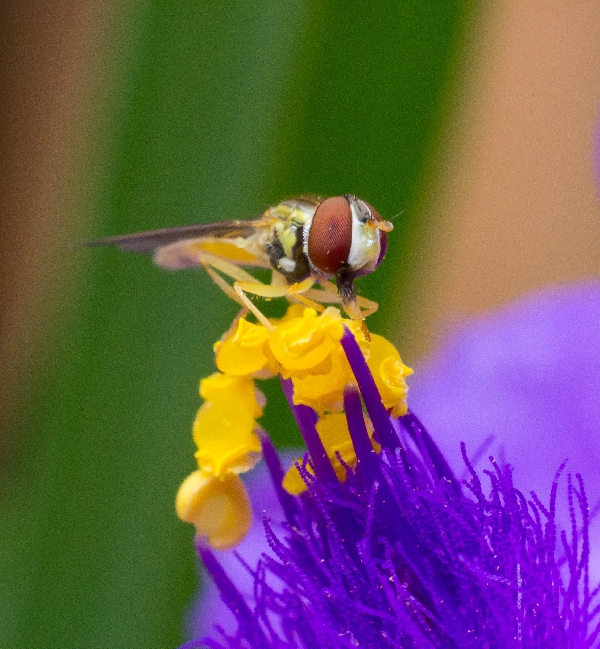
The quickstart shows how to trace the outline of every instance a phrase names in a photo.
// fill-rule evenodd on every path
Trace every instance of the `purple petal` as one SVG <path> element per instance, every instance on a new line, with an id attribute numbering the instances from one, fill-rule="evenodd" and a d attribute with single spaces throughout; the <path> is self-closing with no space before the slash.
<path id="1" fill-rule="evenodd" d="M 484 454 L 485 464 L 490 453 L 514 466 L 514 484 L 535 492 L 546 502 L 552 477 L 561 463 L 568 458 L 567 471 L 582 474 L 592 508 L 600 497 L 600 283 L 590 282 L 581 285 L 548 289 L 522 299 L 500 311 L 467 323 L 446 341 L 442 350 L 422 365 L 416 363 L 415 374 L 411 379 L 409 403 L 411 410 L 417 413 L 458 475 L 465 473 L 458 442 L 464 441 L 471 457 L 493 435 L 495 439 Z M 592 560 L 592 572 L 600 576 L 600 545 L 597 541 Z M 592 522 L 591 539 L 600 538 L 599 520 Z M 568 527 L 568 512 L 557 513 L 559 525 Z"/>

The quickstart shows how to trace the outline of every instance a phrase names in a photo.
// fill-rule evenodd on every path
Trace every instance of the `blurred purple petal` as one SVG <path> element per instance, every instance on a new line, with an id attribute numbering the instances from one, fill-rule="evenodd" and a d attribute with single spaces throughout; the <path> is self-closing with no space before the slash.
<path id="1" fill-rule="evenodd" d="M 533 490 L 546 502 L 552 477 L 561 463 L 568 458 L 567 471 L 582 474 L 592 508 L 600 495 L 600 282 L 592 282 L 579 285 L 548 289 L 524 298 L 499 311 L 466 323 L 445 342 L 441 351 L 423 364 L 417 364 L 415 374 L 411 379 L 409 401 L 410 407 L 421 419 L 458 475 L 465 473 L 458 445 L 463 440 L 471 458 L 490 435 L 495 437 L 479 464 L 486 464 L 490 453 L 514 466 L 514 483 L 522 489 Z M 596 547 L 591 568 L 596 577 L 600 576 L 600 549 Z M 591 540 L 600 538 L 599 520 L 592 522 Z M 568 527 L 567 513 L 564 509 L 557 514 L 559 525 Z"/>
<path id="2" fill-rule="evenodd" d="M 263 520 L 264 513 L 272 520 L 274 529 L 278 529 L 276 522 L 283 520 L 284 516 L 264 461 L 256 469 L 243 477 L 252 502 L 254 519 L 249 533 L 242 543 L 232 550 L 218 552 L 217 556 L 220 564 L 228 574 L 235 575 L 236 585 L 241 592 L 248 597 L 252 595 L 254 584 L 253 576 L 244 569 L 237 556 L 241 556 L 250 567 L 255 568 L 261 555 L 269 550 L 265 535 Z M 234 615 L 222 600 L 216 586 L 203 572 L 201 590 L 202 596 L 193 606 L 187 623 L 188 637 L 200 638 L 211 633 L 217 623 L 227 632 L 231 633 L 235 628 L 237 623 Z M 291 465 L 294 460 L 304 452 L 299 451 L 295 453 L 280 453 L 282 460 L 286 467 Z"/>

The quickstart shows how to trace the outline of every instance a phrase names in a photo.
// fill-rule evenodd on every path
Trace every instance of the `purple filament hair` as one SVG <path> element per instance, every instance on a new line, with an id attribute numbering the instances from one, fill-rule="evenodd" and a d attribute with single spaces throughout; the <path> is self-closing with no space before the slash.
<path id="1" fill-rule="evenodd" d="M 213 649 L 338 649 L 364 647 L 371 649 L 502 649 L 507 648 L 579 649 L 599 647 L 600 622 L 599 589 L 589 587 L 588 505 L 582 480 L 567 479 L 571 528 L 569 534 L 558 532 L 554 521 L 560 469 L 552 483 L 549 508 L 534 493 L 529 500 L 513 485 L 511 469 L 492 460 L 485 473 L 487 489 L 462 448 L 469 479 L 461 486 L 433 439 L 413 413 L 393 421 L 384 408 L 366 363 L 353 336 L 347 329 L 341 341 L 359 386 L 347 386 L 344 397 L 345 412 L 358 463 L 340 484 L 315 429 L 316 416 L 310 408 L 294 405 L 291 382 L 283 382 L 285 392 L 307 445 L 314 477 L 304 471 L 308 491 L 296 498 L 281 489 L 282 469 L 275 450 L 265 434 L 262 441 L 266 462 L 284 513 L 283 532 L 277 532 L 265 518 L 266 551 L 252 572 L 255 587 L 251 597 L 245 599 L 222 569 L 212 551 L 200 544 L 197 550 L 237 621 L 236 632 L 202 642 Z M 367 432 L 363 408 L 371 419 L 382 453 L 376 453 Z"/>
<path id="2" fill-rule="evenodd" d="M 337 478 L 326 451 L 316 429 L 317 415 L 311 408 L 305 405 L 296 405 L 293 401 L 293 385 L 291 379 L 282 379 L 281 381 L 284 393 L 300 430 L 302 436 L 307 446 L 317 478 L 324 482 L 336 482 Z"/>
<path id="3" fill-rule="evenodd" d="M 396 448 L 399 440 L 393 431 L 389 416 L 384 406 L 370 370 L 359 346 L 350 330 L 344 326 L 344 332 L 341 339 L 341 343 L 357 382 L 368 413 L 374 428 L 377 440 L 384 448 Z"/>

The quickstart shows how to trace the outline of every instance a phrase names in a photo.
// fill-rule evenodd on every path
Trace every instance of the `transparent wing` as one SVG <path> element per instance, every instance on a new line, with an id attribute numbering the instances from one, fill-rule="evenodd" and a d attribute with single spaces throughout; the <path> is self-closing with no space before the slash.
<path id="1" fill-rule="evenodd" d="M 246 238 L 252 236 L 258 227 L 263 224 L 261 218 L 246 220 L 234 220 L 221 222 L 192 225 L 161 229 L 93 240 L 83 243 L 87 247 L 112 246 L 128 252 L 145 253 L 154 253 L 159 248 L 179 242 L 187 242 L 206 238 L 215 239 L 228 238 L 226 239 Z"/>
<path id="2" fill-rule="evenodd" d="M 269 261 L 259 236 L 273 223 L 264 217 L 246 220 L 236 220 L 163 229 L 89 241 L 82 245 L 90 247 L 109 246 L 118 248 L 125 251 L 152 255 L 155 263 L 162 267 L 173 270 L 203 266 L 203 256 L 207 254 L 226 260 L 238 265 L 269 267 Z"/>

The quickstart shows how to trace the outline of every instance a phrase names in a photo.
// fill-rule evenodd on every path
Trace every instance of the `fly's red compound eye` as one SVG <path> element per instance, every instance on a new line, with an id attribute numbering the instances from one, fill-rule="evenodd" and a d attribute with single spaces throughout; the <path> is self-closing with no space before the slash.
<path id="1" fill-rule="evenodd" d="M 323 201 L 317 208 L 314 214 L 308 235 L 307 246 L 308 256 L 312 264 L 318 269 L 325 273 L 332 274 L 337 272 L 347 262 L 352 242 L 352 214 L 349 202 L 343 197 L 332 197 Z"/>

